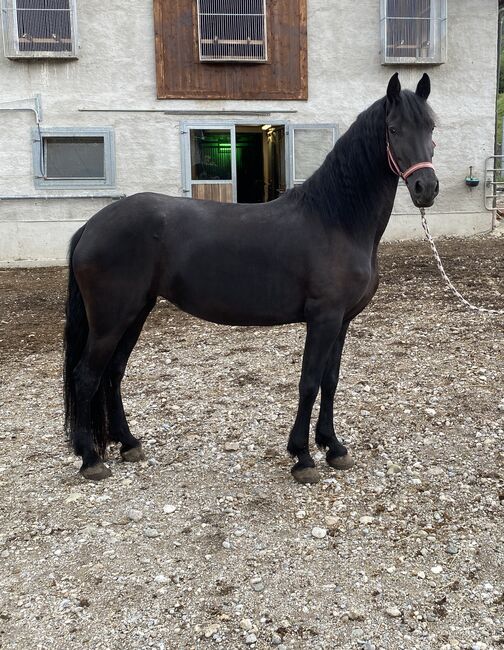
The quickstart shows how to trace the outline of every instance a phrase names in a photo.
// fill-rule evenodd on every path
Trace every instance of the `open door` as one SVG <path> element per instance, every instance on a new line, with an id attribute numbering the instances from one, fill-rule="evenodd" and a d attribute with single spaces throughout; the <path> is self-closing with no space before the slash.
<path id="1" fill-rule="evenodd" d="M 182 127 L 182 134 L 185 144 L 182 149 L 185 155 L 184 166 L 184 195 L 198 199 L 208 199 L 223 202 L 236 202 L 236 137 L 234 125 L 225 125 L 213 126 L 204 125 L 200 126 Z"/>

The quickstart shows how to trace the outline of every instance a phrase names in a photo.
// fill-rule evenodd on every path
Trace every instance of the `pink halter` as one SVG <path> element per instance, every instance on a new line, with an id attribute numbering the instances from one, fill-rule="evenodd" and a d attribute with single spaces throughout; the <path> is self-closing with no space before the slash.
<path id="1" fill-rule="evenodd" d="M 407 183 L 407 178 L 416 171 L 423 168 L 429 168 L 435 170 L 434 165 L 430 162 L 420 162 L 413 165 L 406 170 L 407 171 L 402 172 L 394 157 L 387 137 L 386 141 L 387 151 L 387 156 L 390 167 L 392 171 L 400 177 Z M 433 140 L 433 147 L 437 146 Z"/>

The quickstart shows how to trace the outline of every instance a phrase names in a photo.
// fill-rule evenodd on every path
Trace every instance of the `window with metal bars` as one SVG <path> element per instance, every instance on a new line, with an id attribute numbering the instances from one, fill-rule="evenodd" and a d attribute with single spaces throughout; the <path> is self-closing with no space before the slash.
<path id="1" fill-rule="evenodd" d="M 34 57 L 74 57 L 76 53 L 76 21 L 75 0 L 2 0 L 4 47 L 6 56 L 13 58 Z"/>
<path id="2" fill-rule="evenodd" d="M 266 0 L 197 0 L 199 51 L 200 61 L 224 62 L 229 61 L 254 62 L 267 62 L 267 54 Z"/>
<path id="3" fill-rule="evenodd" d="M 35 174 L 35 187 L 60 189 L 77 188 L 91 188 L 110 187 L 115 184 L 115 160 L 114 135 L 111 127 L 76 128 L 68 127 L 38 127 L 33 130 L 33 163 Z"/>
<path id="4" fill-rule="evenodd" d="M 446 0 L 381 0 L 382 63 L 407 63 L 444 63 L 446 55 Z"/>

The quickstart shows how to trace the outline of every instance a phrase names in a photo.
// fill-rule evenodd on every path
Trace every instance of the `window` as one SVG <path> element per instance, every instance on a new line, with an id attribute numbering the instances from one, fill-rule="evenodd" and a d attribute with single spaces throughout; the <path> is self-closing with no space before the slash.
<path id="1" fill-rule="evenodd" d="M 75 0 L 2 0 L 3 34 L 5 55 L 10 58 L 76 58 L 76 19 Z"/>
<path id="2" fill-rule="evenodd" d="M 338 137 L 338 127 L 334 124 L 319 124 L 317 125 L 292 125 L 289 131 L 292 165 L 292 185 L 297 185 L 302 183 L 321 166 L 327 155 L 332 149 Z"/>
<path id="3" fill-rule="evenodd" d="M 446 59 L 446 0 L 381 0 L 381 26 L 382 64 L 443 63 Z"/>
<path id="4" fill-rule="evenodd" d="M 197 0 L 199 49 L 199 55 L 200 61 L 210 61 L 217 62 L 222 61 L 263 62 L 267 61 L 266 32 L 266 17 L 265 0 Z"/>
<path id="5" fill-rule="evenodd" d="M 34 127 L 33 134 L 33 159 L 35 175 L 35 185 L 39 187 L 60 189 L 112 187 L 115 183 L 114 144 L 112 128 L 79 129 L 67 128 L 45 128 L 40 130 Z"/>

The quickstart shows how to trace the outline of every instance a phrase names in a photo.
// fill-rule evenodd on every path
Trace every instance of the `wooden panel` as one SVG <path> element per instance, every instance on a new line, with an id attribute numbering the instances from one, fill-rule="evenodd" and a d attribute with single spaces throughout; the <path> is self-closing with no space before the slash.
<path id="1" fill-rule="evenodd" d="M 207 183 L 203 184 L 192 184 L 192 198 L 201 199 L 205 199 L 223 202 L 232 202 L 233 200 L 232 193 L 233 187 L 232 183 L 226 184 L 222 183 Z"/>
<path id="2" fill-rule="evenodd" d="M 243 99 L 307 99 L 306 0 L 267 0 L 268 37 L 268 63 L 200 63 L 198 57 L 195 0 L 154 0 L 155 39 L 157 80 L 157 95 L 159 99 L 178 98 Z"/>

